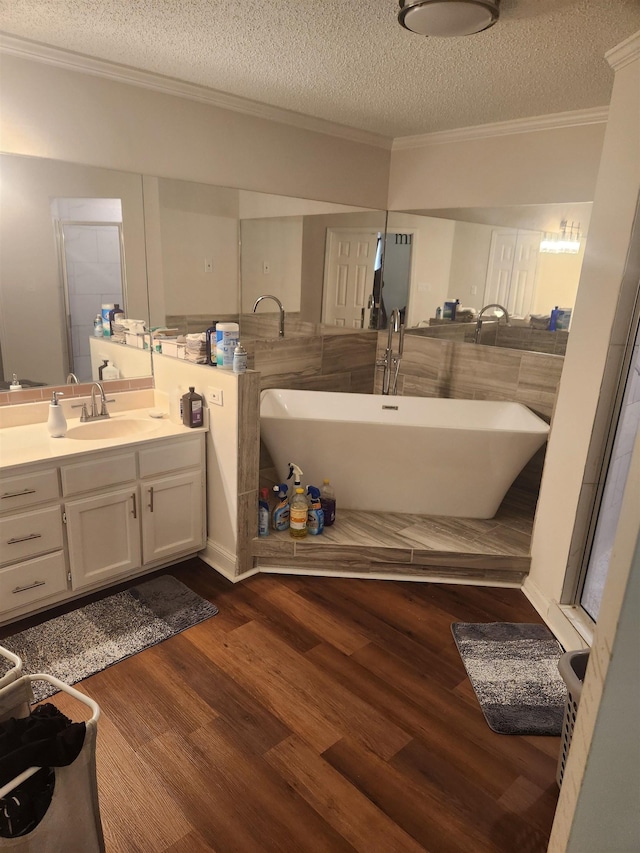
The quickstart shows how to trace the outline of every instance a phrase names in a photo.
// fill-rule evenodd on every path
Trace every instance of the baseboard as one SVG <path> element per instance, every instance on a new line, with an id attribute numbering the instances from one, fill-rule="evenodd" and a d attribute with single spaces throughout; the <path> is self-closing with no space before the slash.
<path id="1" fill-rule="evenodd" d="M 536 584 L 528 576 L 522 586 L 522 591 L 566 651 L 585 649 L 589 646 L 554 599 L 548 599 Z"/>
<path id="2" fill-rule="evenodd" d="M 328 570 L 315 567 L 283 566 L 261 564 L 252 574 L 256 571 L 264 573 L 323 577 L 340 577 L 369 580 L 408 581 L 426 583 L 441 583 L 445 584 L 511 588 L 520 588 L 522 583 L 489 579 L 453 577 L 433 571 L 428 574 L 390 573 L 369 571 L 365 572 Z M 243 576 L 249 577 L 249 573 Z"/>
<path id="3" fill-rule="evenodd" d="M 198 557 L 218 572 L 229 581 L 236 583 L 258 573 L 259 569 L 255 568 L 240 575 L 236 575 L 236 555 L 219 545 L 208 539 L 205 550 L 199 553 Z"/>

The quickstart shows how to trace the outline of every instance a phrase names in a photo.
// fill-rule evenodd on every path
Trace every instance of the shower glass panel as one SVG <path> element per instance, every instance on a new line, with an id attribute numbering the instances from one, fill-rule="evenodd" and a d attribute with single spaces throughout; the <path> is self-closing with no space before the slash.
<path id="1" fill-rule="evenodd" d="M 604 587 L 606 580 L 632 453 L 640 422 L 640 323 L 637 328 L 623 394 L 622 404 L 616 428 L 612 451 L 605 477 L 605 483 L 597 519 L 583 587 L 580 598 L 580 604 L 593 620 L 597 621 Z"/>

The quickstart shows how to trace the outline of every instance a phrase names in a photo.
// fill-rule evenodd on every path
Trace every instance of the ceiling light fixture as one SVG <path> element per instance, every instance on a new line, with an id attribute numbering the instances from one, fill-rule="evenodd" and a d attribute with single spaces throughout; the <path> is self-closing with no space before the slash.
<path id="1" fill-rule="evenodd" d="M 554 234 L 544 233 L 538 250 L 542 253 L 549 253 L 558 254 L 562 253 L 577 254 L 580 249 L 580 222 L 576 226 L 573 222 L 568 226 L 567 220 L 562 220 L 560 224 L 560 234 Z"/>
<path id="2" fill-rule="evenodd" d="M 399 0 L 400 11 L 398 17 L 400 24 L 407 29 L 420 35 L 435 37 L 454 37 L 470 35 L 480 32 L 492 26 L 498 20 L 500 0 Z"/>

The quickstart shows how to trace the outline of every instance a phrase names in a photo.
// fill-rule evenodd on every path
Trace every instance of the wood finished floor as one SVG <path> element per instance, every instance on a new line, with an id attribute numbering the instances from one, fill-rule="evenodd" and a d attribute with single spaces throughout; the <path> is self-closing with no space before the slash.
<path id="1" fill-rule="evenodd" d="M 487 728 L 449 631 L 451 621 L 541 621 L 519 590 L 339 578 L 257 575 L 234 587 L 197 558 L 166 570 L 217 605 L 220 614 L 79 684 L 102 707 L 97 758 L 102 817 L 108 853 L 199 853 L 341 853 L 346 850 L 373 853 L 540 853 L 546 849 L 557 797 L 555 774 L 560 738 L 500 736 Z M 77 705 L 59 694 L 55 704 L 78 719 Z M 40 616 L 2 628 L 1 637 L 41 620 Z"/>

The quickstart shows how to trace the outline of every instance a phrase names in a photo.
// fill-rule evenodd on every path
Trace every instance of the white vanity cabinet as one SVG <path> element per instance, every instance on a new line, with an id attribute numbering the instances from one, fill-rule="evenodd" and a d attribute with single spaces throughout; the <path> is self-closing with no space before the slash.
<path id="1" fill-rule="evenodd" d="M 204 441 L 199 435 L 155 443 L 151 446 L 113 455 L 102 455 L 60 468 L 65 507 L 71 581 L 73 590 L 89 588 L 113 579 L 117 580 L 144 568 L 162 564 L 173 558 L 196 552 L 204 547 L 205 534 L 204 513 Z"/>
<path id="2" fill-rule="evenodd" d="M 14 612 L 20 613 L 63 594 L 67 588 L 67 577 L 58 469 L 50 467 L 39 470 L 29 470 L 23 474 L 0 477 L 0 618 Z"/>
<path id="3" fill-rule="evenodd" d="M 198 552 L 205 546 L 205 434 L 200 432 L 92 451 L 55 461 L 57 466 L 38 464 L 12 468 L 0 481 L 0 621 L 11 620 L 93 589 L 98 589 Z"/>

